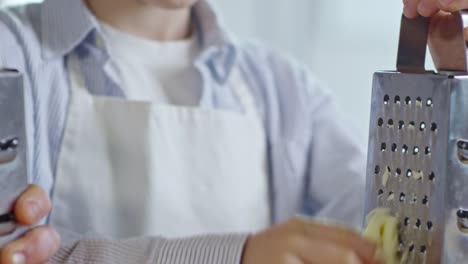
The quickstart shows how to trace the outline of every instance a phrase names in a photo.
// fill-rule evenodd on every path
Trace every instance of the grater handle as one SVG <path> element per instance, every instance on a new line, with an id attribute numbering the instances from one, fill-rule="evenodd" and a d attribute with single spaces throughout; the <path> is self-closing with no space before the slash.
<path id="1" fill-rule="evenodd" d="M 460 11 L 449 14 L 442 15 L 431 18 L 420 17 L 413 19 L 408 19 L 403 15 L 402 17 L 397 62 L 397 70 L 401 72 L 418 73 L 425 72 L 425 62 L 428 43 L 431 51 L 433 60 L 436 68 L 439 72 L 457 72 L 468 73 L 468 65 L 467 44 L 464 37 L 464 28 L 468 26 L 468 11 Z"/>
<path id="2" fill-rule="evenodd" d="M 425 72 L 425 63 L 427 47 L 430 19 L 425 17 L 420 16 L 414 19 L 410 19 L 403 15 L 402 16 L 397 61 L 397 70 L 400 72 L 414 72 L 416 73 Z"/>

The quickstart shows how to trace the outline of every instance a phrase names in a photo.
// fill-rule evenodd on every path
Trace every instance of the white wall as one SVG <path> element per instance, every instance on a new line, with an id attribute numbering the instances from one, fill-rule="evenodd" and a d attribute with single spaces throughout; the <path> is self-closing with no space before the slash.
<path id="1" fill-rule="evenodd" d="M 33 2 L 43 2 L 40 0 L 0 0 L 0 4 L 7 5 L 13 4 L 13 5 L 26 3 Z"/>
<path id="2" fill-rule="evenodd" d="M 401 0 L 293 0 L 211 0 L 217 3 L 227 25 L 240 36 L 260 39 L 269 44 L 285 51 L 309 65 L 314 74 L 327 83 L 334 92 L 340 104 L 352 120 L 361 130 L 363 135 L 367 135 L 372 73 L 377 70 L 389 70 L 395 68 L 400 16 L 402 7 Z M 24 2 L 24 0 L 5 0 L 9 2 Z"/>
<path id="3" fill-rule="evenodd" d="M 357 1 L 349 0 L 268 0 L 212 0 L 218 3 L 220 10 L 225 17 L 226 24 L 243 36 L 260 38 L 272 45 L 282 49 L 309 65 L 314 74 L 327 83 L 329 88 L 333 90 L 339 103 L 353 121 L 366 137 L 369 120 L 372 73 L 378 70 L 388 70 L 395 69 L 397 47 L 402 5 L 400 0 L 361 0 Z"/>

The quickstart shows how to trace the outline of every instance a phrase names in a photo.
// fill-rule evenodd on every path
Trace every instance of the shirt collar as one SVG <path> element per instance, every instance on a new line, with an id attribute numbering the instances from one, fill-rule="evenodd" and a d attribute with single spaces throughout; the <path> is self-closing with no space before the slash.
<path id="1" fill-rule="evenodd" d="M 227 32 L 224 28 L 223 24 L 219 16 L 218 16 L 214 5 L 207 0 L 199 0 L 193 8 L 192 13 L 193 19 L 196 29 L 199 34 L 199 40 L 202 48 L 206 50 L 213 47 L 221 48 L 234 42 L 234 37 Z"/>
<path id="2" fill-rule="evenodd" d="M 196 27 L 200 43 L 203 51 L 198 59 L 196 63 L 199 65 L 207 66 L 212 74 L 212 76 L 218 83 L 223 84 L 228 80 L 233 67 L 237 61 L 237 57 L 236 40 L 228 31 L 224 30 L 223 24 L 212 3 L 207 0 L 199 0 L 193 9 L 193 13 L 194 23 Z"/>
<path id="3" fill-rule="evenodd" d="M 45 0 L 42 6 L 42 29 L 43 59 L 52 59 L 66 55 L 87 39 L 88 35 L 97 29 L 99 24 L 94 16 L 89 10 L 83 0 Z M 236 59 L 236 53 L 234 42 L 234 38 L 224 30 L 221 22 L 209 0 L 199 0 L 195 5 L 193 9 L 193 16 L 199 39 L 203 51 L 197 60 L 197 64 L 202 63 L 209 67 L 218 82 L 225 82 Z"/>
<path id="4" fill-rule="evenodd" d="M 43 49 L 43 59 L 51 59 L 63 56 L 67 54 L 79 45 L 93 29 L 97 28 L 97 21 L 86 6 L 83 0 L 45 0 L 42 6 L 42 12 L 41 17 L 42 23 L 41 38 Z"/>

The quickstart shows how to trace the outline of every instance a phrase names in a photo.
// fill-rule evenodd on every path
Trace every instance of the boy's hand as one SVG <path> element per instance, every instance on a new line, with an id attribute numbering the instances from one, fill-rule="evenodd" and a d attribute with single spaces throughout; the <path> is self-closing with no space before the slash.
<path id="1" fill-rule="evenodd" d="M 60 238 L 57 232 L 50 227 L 45 226 L 41 226 L 32 229 L 22 237 L 0 249 L 0 264 L 7 264 L 44 263 L 57 252 L 60 246 Z M 27 226 L 32 226 L 48 215 L 51 209 L 51 203 L 46 193 L 38 186 L 32 185 L 17 199 L 14 209 L 15 216 L 18 223 Z"/>
<path id="2" fill-rule="evenodd" d="M 468 41 L 468 31 L 465 27 L 464 34 L 460 34 L 461 30 L 461 22 L 458 17 L 451 14 L 453 12 L 459 11 L 464 9 L 468 9 L 468 0 L 403 0 L 404 6 L 404 14 L 409 18 L 414 18 L 418 16 L 432 17 L 429 33 L 429 46 L 434 64 L 438 70 L 453 71 L 467 71 L 467 57 L 462 55 L 466 54 L 466 48 L 465 41 Z"/>
<path id="3" fill-rule="evenodd" d="M 248 240 L 241 264 L 312 264 L 325 263 L 356 264 L 377 264 L 382 262 L 377 259 L 376 251 L 377 247 L 373 243 L 366 240 L 359 234 L 347 229 L 337 226 L 325 225 L 320 223 L 297 218 L 271 228 L 253 236 Z"/>
<path id="4" fill-rule="evenodd" d="M 449 12 L 453 12 L 468 8 L 468 0 L 403 0 L 404 6 L 404 14 L 409 18 L 413 18 L 419 15 L 425 16 L 427 17 L 432 16 L 441 11 Z"/>

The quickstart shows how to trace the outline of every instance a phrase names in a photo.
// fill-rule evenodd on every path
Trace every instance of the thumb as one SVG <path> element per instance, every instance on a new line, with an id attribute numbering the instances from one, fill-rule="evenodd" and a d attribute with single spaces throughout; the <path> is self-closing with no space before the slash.
<path id="1" fill-rule="evenodd" d="M 50 227 L 45 226 L 41 226 L 30 231 L 24 236 L 4 247 L 0 253 L 0 263 L 5 264 L 24 264 L 44 263 L 57 252 L 60 246 L 60 236 L 55 230 Z"/>
<path id="2" fill-rule="evenodd" d="M 468 0 L 438 0 L 439 2 L 440 9 L 443 11 L 450 12 L 454 12 L 459 11 L 464 9 L 468 9 Z"/>
<path id="3" fill-rule="evenodd" d="M 437 70 L 454 71 L 465 69 L 466 65 L 465 57 L 459 55 L 465 53 L 466 49 L 464 44 L 465 40 L 464 34 L 461 31 L 459 18 L 449 13 L 441 12 L 438 15 L 433 17 L 429 33 L 429 48 L 430 48 L 434 64 Z"/>
<path id="4" fill-rule="evenodd" d="M 15 204 L 14 210 L 17 222 L 21 224 L 29 226 L 34 224 L 38 222 L 48 214 L 51 209 L 51 202 L 47 194 L 39 186 L 35 185 L 30 185 L 28 189 L 19 197 Z"/>

